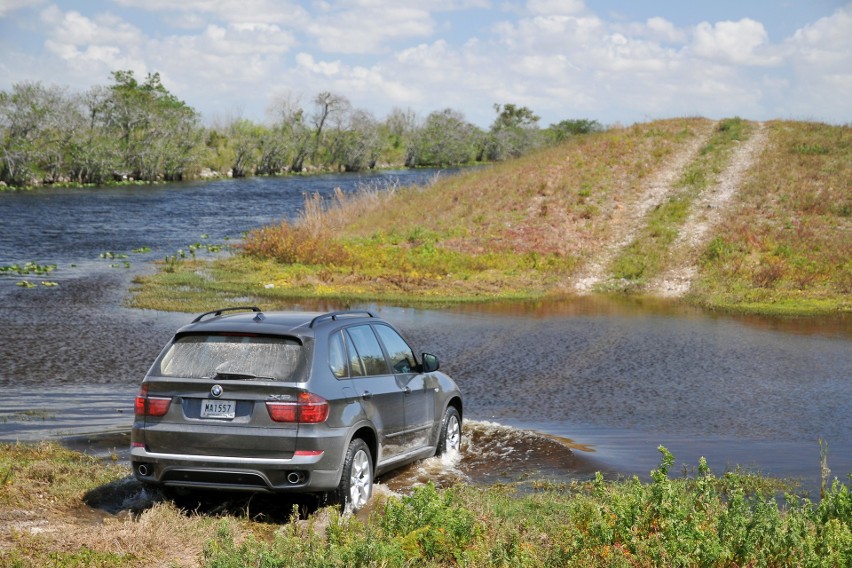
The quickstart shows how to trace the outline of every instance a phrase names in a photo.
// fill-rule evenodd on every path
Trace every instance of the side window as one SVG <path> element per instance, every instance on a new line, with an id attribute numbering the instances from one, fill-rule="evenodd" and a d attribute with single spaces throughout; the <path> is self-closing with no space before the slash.
<path id="1" fill-rule="evenodd" d="M 337 332 L 330 337 L 329 344 L 329 365 L 335 377 L 340 378 L 344 378 L 348 376 L 346 351 L 344 345 L 342 332 Z"/>
<path id="2" fill-rule="evenodd" d="M 375 328 L 388 353 L 390 359 L 390 363 L 395 373 L 407 373 L 414 372 L 416 367 L 416 361 L 413 353 L 411 349 L 405 341 L 396 331 L 389 327 L 384 325 L 377 325 Z"/>
<path id="3" fill-rule="evenodd" d="M 347 328 L 347 333 L 355 349 L 350 349 L 350 360 L 353 376 L 359 376 L 356 372 L 356 365 L 360 365 L 366 375 L 374 375 L 389 374 L 389 370 L 381 347 L 372 329 L 369 325 L 362 325 Z"/>

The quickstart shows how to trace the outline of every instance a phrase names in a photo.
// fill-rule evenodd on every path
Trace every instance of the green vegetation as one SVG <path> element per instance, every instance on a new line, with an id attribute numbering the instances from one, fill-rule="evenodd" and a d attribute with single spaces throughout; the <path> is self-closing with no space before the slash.
<path id="1" fill-rule="evenodd" d="M 45 265 L 30 261 L 25 263 L 22 265 L 16 264 L 0 266 L 0 274 L 6 273 L 6 274 L 29 275 L 29 274 L 44 275 L 50 274 L 52 272 L 57 268 L 56 264 Z"/>
<path id="2" fill-rule="evenodd" d="M 848 483 L 835 480 L 827 486 L 818 503 L 792 493 L 786 483 L 738 469 L 716 477 L 702 458 L 696 470 L 677 479 L 669 476 L 675 458 L 661 446 L 662 461 L 646 483 L 636 478 L 609 482 L 598 473 L 593 480 L 577 482 L 533 481 L 527 490 L 508 485 L 482 486 L 458 485 L 442 489 L 426 484 L 405 497 L 376 497 L 372 513 L 366 518 L 341 517 L 332 509 L 320 509 L 303 520 L 252 515 L 247 507 L 218 508 L 215 513 L 183 511 L 173 502 L 144 494 L 125 466 L 110 464 L 50 444 L 26 445 L 0 445 L 0 518 L 0 562 L 5 566 L 138 566 L 165 565 L 225 567 L 260 566 L 630 566 L 848 566 L 852 558 L 852 497 Z M 100 513 L 91 506 L 134 510 L 130 516 Z"/>
<path id="3" fill-rule="evenodd" d="M 14 422 L 29 422 L 38 420 L 43 421 L 49 420 L 55 418 L 55 414 L 51 413 L 50 411 L 38 409 L 30 409 L 10 414 L 0 415 L 0 419 L 3 423 Z"/>
<path id="4" fill-rule="evenodd" d="M 150 182 L 228 176 L 271 175 L 320 171 L 359 171 L 381 167 L 449 166 L 506 159 L 564 138 L 601 128 L 595 120 L 567 120 L 540 130 L 537 117 L 530 109 L 511 104 L 495 105 L 498 117 L 487 132 L 466 121 L 463 114 L 450 108 L 431 113 L 422 121 L 412 112 L 395 109 L 382 121 L 370 113 L 353 107 L 345 96 L 328 92 L 317 93 L 307 110 L 294 97 L 279 97 L 268 105 L 269 124 L 257 124 L 242 117 L 210 127 L 202 126 L 197 112 L 166 89 L 157 73 L 147 75 L 144 81 L 137 80 L 132 71 L 113 71 L 111 85 L 94 87 L 84 93 L 70 93 L 62 87 L 47 87 L 39 83 L 17 83 L 8 91 L 0 91 L 0 187 L 20 188 L 44 184 L 64 185 Z"/>
<path id="5" fill-rule="evenodd" d="M 113 84 L 108 87 L 96 87 L 81 95 L 69 95 L 65 89 L 33 83 L 15 84 L 10 92 L 0 93 L 0 181 L 15 187 L 44 183 L 100 183 L 125 180 L 182 180 L 197 161 L 200 131 L 196 112 L 169 92 L 161 83 L 159 74 L 150 75 L 140 84 L 130 71 L 113 72 Z"/>

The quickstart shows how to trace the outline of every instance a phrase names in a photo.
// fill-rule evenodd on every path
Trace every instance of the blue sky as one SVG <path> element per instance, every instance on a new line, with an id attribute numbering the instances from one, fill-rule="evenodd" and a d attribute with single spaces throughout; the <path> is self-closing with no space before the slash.
<path id="1" fill-rule="evenodd" d="M 0 91 L 27 80 L 66 86 L 74 93 L 110 83 L 110 71 L 131 69 L 140 77 L 158 71 L 166 87 L 213 123 L 239 118 L 267 121 L 269 105 L 285 98 L 309 110 L 315 94 L 328 90 L 382 119 L 394 108 L 413 111 L 422 121 L 430 112 L 452 107 L 483 128 L 494 120 L 494 103 L 525 105 L 541 116 L 541 127 L 567 118 L 591 118 L 606 124 L 629 124 L 660 118 L 688 116 L 815 120 L 838 124 L 852 123 L 852 2 L 824 0 L 617 1 L 613 0 L 440 0 L 409 2 L 402 0 L 101 0 L 90 1 L 0 0 Z"/>

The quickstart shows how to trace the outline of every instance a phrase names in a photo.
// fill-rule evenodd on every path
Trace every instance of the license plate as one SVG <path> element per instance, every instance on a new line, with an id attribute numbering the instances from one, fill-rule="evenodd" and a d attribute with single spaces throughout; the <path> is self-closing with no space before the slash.
<path id="1" fill-rule="evenodd" d="M 201 418 L 233 419 L 235 415 L 236 402 L 232 400 L 203 400 L 201 408 Z"/>

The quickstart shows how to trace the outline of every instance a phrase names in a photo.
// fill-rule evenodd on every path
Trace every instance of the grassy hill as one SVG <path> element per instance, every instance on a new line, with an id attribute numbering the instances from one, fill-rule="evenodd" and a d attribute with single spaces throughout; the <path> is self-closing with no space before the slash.
<path id="1" fill-rule="evenodd" d="M 759 124 L 735 118 L 716 122 L 698 117 L 656 121 L 574 138 L 559 146 L 544 149 L 519 159 L 437 180 L 427 188 L 365 189 L 359 196 L 338 195 L 334 204 L 309 199 L 300 222 L 262 228 L 247 236 L 242 253 L 204 266 L 186 262 L 147 280 L 135 301 L 143 307 L 168 308 L 180 301 L 184 309 L 209 307 L 212 291 L 224 298 L 254 296 L 268 303 L 303 297 L 401 302 L 448 302 L 560 296 L 597 292 L 683 297 L 687 301 L 720 308 L 783 313 L 832 313 L 852 311 L 852 127 L 783 121 Z"/>

